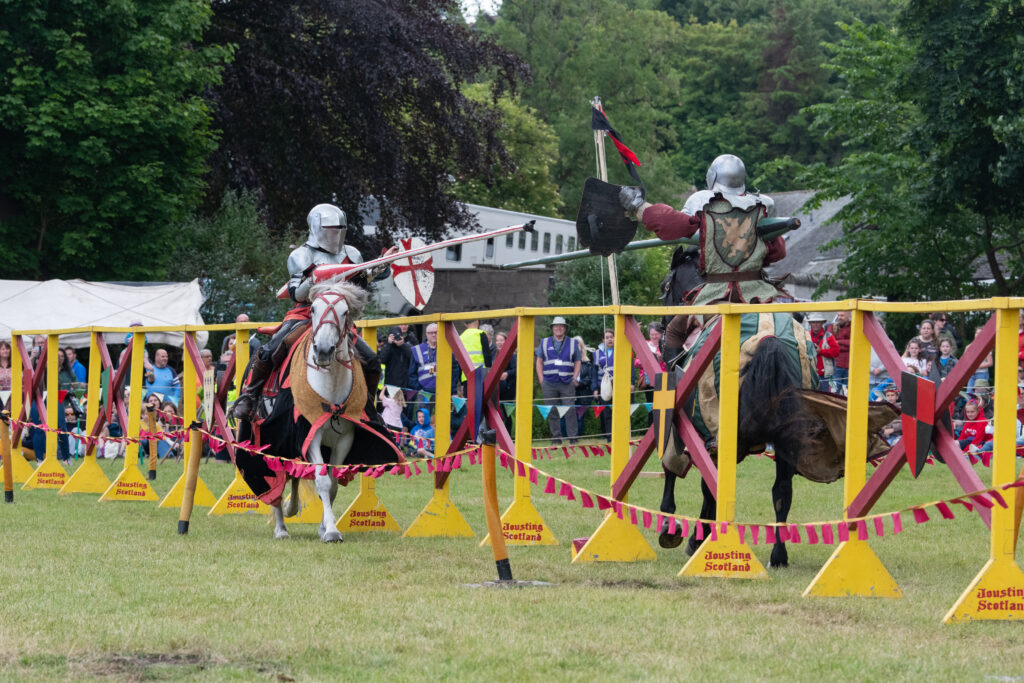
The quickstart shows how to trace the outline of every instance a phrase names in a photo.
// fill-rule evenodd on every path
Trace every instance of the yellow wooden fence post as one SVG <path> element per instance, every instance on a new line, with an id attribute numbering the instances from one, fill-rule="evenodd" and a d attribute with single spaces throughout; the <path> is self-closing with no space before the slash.
<path id="1" fill-rule="evenodd" d="M 45 458 L 22 487 L 26 489 L 36 488 L 61 489 L 69 477 L 58 459 L 58 436 L 57 432 L 60 412 L 62 408 L 59 398 L 58 380 L 60 351 L 58 334 L 47 334 L 46 398 L 45 402 L 46 414 L 44 421 L 49 428 L 45 436 L 46 447 Z"/>
<path id="2" fill-rule="evenodd" d="M 404 533 L 402 537 L 474 537 L 474 533 L 459 510 L 455 506 L 450 496 L 451 477 L 447 477 L 441 487 L 434 487 L 432 498 Z M 450 408 L 452 404 L 451 380 L 453 363 L 451 348 L 446 335 L 446 327 L 454 323 L 439 320 L 438 325 L 436 360 L 435 431 L 435 457 L 440 458 L 446 454 L 451 442 L 451 419 Z"/>
<path id="3" fill-rule="evenodd" d="M 337 521 L 336 527 L 341 533 L 380 531 L 402 532 L 401 527 L 380 500 L 376 493 L 375 486 L 376 480 L 372 477 L 359 475 L 359 493 Z M 377 348 L 376 327 L 362 327 L 361 335 L 366 343 L 376 352 Z M 376 397 L 377 387 L 367 387 L 369 391 Z"/>
<path id="4" fill-rule="evenodd" d="M 144 397 L 144 383 L 143 362 L 145 351 L 145 334 L 142 328 L 133 328 L 131 347 L 131 366 L 128 414 L 128 425 L 122 425 L 123 431 L 127 439 L 125 446 L 124 466 L 122 470 L 100 498 L 99 501 L 128 500 L 158 500 L 158 496 L 138 468 L 139 454 L 138 438 L 140 433 L 142 404 Z"/>
<path id="5" fill-rule="evenodd" d="M 75 493 L 103 493 L 110 485 L 110 480 L 98 464 L 97 459 L 98 441 L 87 444 L 85 456 L 82 463 L 59 491 L 60 495 Z M 102 333 L 91 331 L 90 336 L 90 349 L 87 385 L 86 436 L 90 433 L 98 418 L 101 405 L 100 397 L 101 375 L 101 359 L 98 345 L 104 343 Z"/>
<path id="6" fill-rule="evenodd" d="M 722 305 L 722 328 L 720 358 L 718 451 L 717 463 L 718 479 L 716 516 L 711 537 L 705 540 L 679 573 L 680 576 L 769 579 L 763 566 L 745 542 L 740 539 L 735 523 L 737 454 L 738 443 L 739 373 L 741 315 L 733 311 L 733 305 Z M 721 522 L 727 522 L 723 529 Z"/>
<path id="7" fill-rule="evenodd" d="M 864 485 L 866 477 L 866 460 L 868 444 L 868 416 L 870 360 L 870 344 L 864 333 L 864 311 L 854 309 L 851 318 L 851 337 L 845 445 L 844 503 L 843 519 L 848 519 L 850 506 Z M 833 597 L 839 596 L 902 597 L 902 593 L 895 581 L 866 541 L 851 536 L 848 541 L 841 542 L 832 555 L 803 593 L 804 597 L 816 596 Z"/>
<path id="8" fill-rule="evenodd" d="M 516 337 L 518 360 L 516 379 L 516 394 L 514 439 L 516 460 L 532 465 L 533 394 L 534 390 L 533 352 L 535 337 L 535 317 L 520 315 L 518 319 Z M 515 470 L 513 484 L 513 501 L 500 518 L 506 545 L 553 545 L 559 543 L 532 502 L 529 475 L 526 471 L 521 475 Z M 490 531 L 480 545 L 490 544 Z"/>
<path id="9" fill-rule="evenodd" d="M 992 509 L 991 527 L 990 558 L 944 618 L 946 624 L 967 620 L 980 619 L 1024 620 L 1024 574 L 1015 561 L 1015 507 L 1016 497 L 1021 495 L 1021 488 L 1012 488 L 1000 492 L 1008 507 L 996 506 Z M 1010 307 L 1010 299 L 993 299 L 993 303 L 998 306 L 995 350 L 994 425 L 994 454 L 992 464 L 992 487 L 999 487 L 1013 482 L 1016 476 L 1016 458 L 1015 427 L 1016 423 L 1018 330 L 1019 309 Z"/>
<path id="10" fill-rule="evenodd" d="M 610 484 L 612 488 L 628 462 L 630 455 L 630 385 L 632 366 L 632 355 L 626 335 L 626 317 L 617 306 L 614 318 L 615 350 L 613 361 L 613 386 Z M 610 509 L 601 524 L 590 538 L 574 540 L 572 550 L 572 562 L 627 562 L 658 559 L 656 553 L 639 529 Z M 623 502 L 629 499 L 623 495 Z"/>
<path id="11" fill-rule="evenodd" d="M 23 379 L 24 371 L 23 360 L 20 352 L 19 335 L 12 333 L 11 356 L 11 393 L 10 397 L 11 409 L 11 416 L 14 420 L 18 420 L 24 403 L 24 392 Z M 24 440 L 25 429 L 21 428 L 21 439 L 15 445 L 12 441 L 11 454 L 11 459 L 13 479 L 14 483 L 25 483 L 32 475 L 34 470 L 25 458 L 21 445 Z M 30 413 L 26 409 L 26 417 Z"/>

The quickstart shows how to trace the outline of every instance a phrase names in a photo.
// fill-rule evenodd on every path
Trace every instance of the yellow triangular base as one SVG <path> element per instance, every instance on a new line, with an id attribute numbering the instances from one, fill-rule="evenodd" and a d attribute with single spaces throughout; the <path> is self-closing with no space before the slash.
<path id="1" fill-rule="evenodd" d="M 184 472 L 161 501 L 158 506 L 160 508 L 180 508 L 182 504 L 183 500 L 186 482 L 186 474 Z M 196 487 L 193 505 L 197 506 L 210 507 L 216 504 L 216 500 L 212 493 L 202 479 L 197 475 Z"/>
<path id="2" fill-rule="evenodd" d="M 402 528 L 391 515 L 376 494 L 374 489 L 361 484 L 360 492 L 339 519 L 335 527 L 341 532 L 401 532 Z M 361 481 L 368 478 L 360 477 Z"/>
<path id="3" fill-rule="evenodd" d="M 887 570 L 867 543 L 859 539 L 841 543 L 804 592 L 803 597 L 841 597 L 854 596 L 899 598 L 903 595 L 901 590 Z"/>
<path id="4" fill-rule="evenodd" d="M 970 620 L 1024 620 L 1024 573 L 1012 558 L 1001 558 L 989 560 L 957 602 L 944 617 L 943 622 L 947 624 Z"/>
<path id="5" fill-rule="evenodd" d="M 62 488 L 68 479 L 67 473 L 55 457 L 53 458 L 45 458 L 32 474 L 25 482 L 22 488 L 27 489 L 39 488 L 42 489 L 58 489 Z"/>
<path id="6" fill-rule="evenodd" d="M 23 456 L 20 448 L 14 448 L 12 456 L 12 470 L 14 483 L 24 483 L 30 478 L 35 471 L 33 467 Z"/>
<path id="7" fill-rule="evenodd" d="M 435 489 L 431 500 L 404 533 L 402 537 L 471 537 L 476 536 L 462 515 L 451 501 L 447 487 Z"/>
<path id="8" fill-rule="evenodd" d="M 614 512 L 609 512 L 601 524 L 595 532 L 577 552 L 575 545 L 571 545 L 572 563 L 597 562 L 627 562 L 656 560 L 657 556 L 654 550 L 638 529 L 627 521 L 620 519 Z"/>
<path id="9" fill-rule="evenodd" d="M 299 506 L 297 514 L 291 517 L 286 517 L 284 522 L 294 524 L 319 524 L 323 522 L 323 505 L 312 481 L 308 479 L 301 479 L 298 487 L 299 497 Z M 273 510 L 268 508 L 270 512 L 267 524 L 275 524 L 275 518 Z M 290 495 L 283 500 L 282 505 L 287 510 Z"/>
<path id="10" fill-rule="evenodd" d="M 706 539 L 677 575 L 681 576 L 751 579 L 770 579 L 768 573 L 747 544 L 740 541 L 738 533 L 734 525 L 729 525 L 724 533 L 719 532 L 717 540 Z"/>
<path id="11" fill-rule="evenodd" d="M 88 456 L 71 476 L 60 490 L 59 495 L 74 493 L 102 493 L 108 489 L 111 483 L 105 472 L 101 469 L 94 456 Z"/>
<path id="12" fill-rule="evenodd" d="M 529 498 L 521 498 L 514 501 L 501 517 L 502 529 L 506 544 L 514 546 L 557 545 L 558 541 Z M 488 533 L 481 543 L 480 547 L 491 545 L 490 535 Z"/>
<path id="13" fill-rule="evenodd" d="M 126 465 L 116 478 L 99 499 L 101 501 L 155 501 L 159 500 L 158 496 L 136 465 Z"/>
<path id="14" fill-rule="evenodd" d="M 253 513 L 264 514 L 272 512 L 270 508 L 256 497 L 241 476 L 240 472 L 236 469 L 234 478 L 227 488 L 208 513 L 209 516 L 220 515 Z"/>

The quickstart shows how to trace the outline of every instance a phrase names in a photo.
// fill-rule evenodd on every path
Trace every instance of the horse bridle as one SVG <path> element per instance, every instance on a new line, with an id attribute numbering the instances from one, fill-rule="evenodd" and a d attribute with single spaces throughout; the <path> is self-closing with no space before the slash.
<path id="1" fill-rule="evenodd" d="M 349 357 L 347 361 L 339 357 L 341 344 L 351 343 L 350 335 L 343 329 L 341 319 L 335 308 L 339 303 L 346 302 L 344 295 L 337 292 L 324 292 L 317 296 L 313 301 L 322 300 L 327 307 L 320 319 L 311 332 L 310 339 L 311 345 L 321 326 L 330 325 L 336 327 L 339 335 L 339 346 L 335 356 L 335 360 L 350 370 L 353 368 L 352 362 L 353 350 L 350 349 Z M 307 367 L 313 367 L 319 371 L 324 369 L 310 363 L 307 357 L 306 361 Z M 333 301 L 328 297 L 334 297 Z M 328 314 L 333 318 L 329 319 Z"/>

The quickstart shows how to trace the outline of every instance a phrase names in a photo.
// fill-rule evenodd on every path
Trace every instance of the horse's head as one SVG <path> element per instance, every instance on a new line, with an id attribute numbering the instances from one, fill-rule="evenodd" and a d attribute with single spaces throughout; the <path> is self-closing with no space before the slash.
<path id="1" fill-rule="evenodd" d="M 328 368 L 335 359 L 343 363 L 351 362 L 352 349 L 348 337 L 353 321 L 360 316 L 367 300 L 368 294 L 363 290 L 348 283 L 330 283 L 316 286 L 310 292 L 312 328 L 310 346 L 310 358 L 319 368 Z"/>

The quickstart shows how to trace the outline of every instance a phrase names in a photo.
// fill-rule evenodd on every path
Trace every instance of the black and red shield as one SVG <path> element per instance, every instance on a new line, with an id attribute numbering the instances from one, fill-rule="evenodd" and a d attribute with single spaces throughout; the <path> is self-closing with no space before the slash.
<path id="1" fill-rule="evenodd" d="M 636 220 L 628 217 L 619 202 L 619 192 L 623 188 L 592 177 L 586 179 L 576 221 L 577 235 L 580 245 L 589 249 L 591 254 L 606 256 L 615 253 L 620 253 L 636 234 L 637 228 Z"/>
<path id="2" fill-rule="evenodd" d="M 902 391 L 901 395 L 902 407 L 901 421 L 907 461 L 913 477 L 919 476 L 925 464 L 932 440 L 934 430 L 935 398 L 936 384 L 930 380 L 905 370 L 902 374 Z"/>

